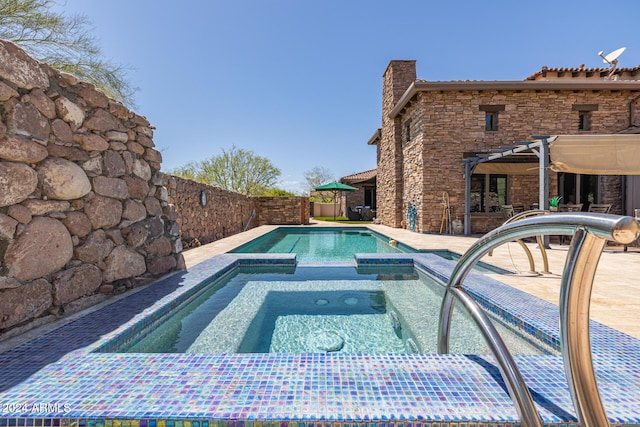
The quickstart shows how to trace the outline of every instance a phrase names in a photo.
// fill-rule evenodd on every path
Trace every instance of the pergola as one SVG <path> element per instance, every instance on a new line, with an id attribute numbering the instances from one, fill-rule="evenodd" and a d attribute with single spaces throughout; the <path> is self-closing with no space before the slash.
<path id="1" fill-rule="evenodd" d="M 471 235 L 470 213 L 471 205 L 471 176 L 474 172 L 487 174 L 498 173 L 513 175 L 539 175 L 539 208 L 546 211 L 549 207 L 549 169 L 559 172 L 567 172 L 581 174 L 608 175 L 640 175 L 640 134 L 606 134 L 604 135 L 579 135 L 533 136 L 531 141 L 517 142 L 510 146 L 504 146 L 490 153 L 482 153 L 461 160 L 465 167 L 464 228 L 465 235 Z"/>

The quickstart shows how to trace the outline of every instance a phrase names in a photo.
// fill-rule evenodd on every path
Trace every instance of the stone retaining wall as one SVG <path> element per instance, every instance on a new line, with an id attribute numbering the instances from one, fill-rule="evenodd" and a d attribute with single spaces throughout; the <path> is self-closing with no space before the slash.
<path id="1" fill-rule="evenodd" d="M 168 195 L 160 177 L 161 154 L 153 148 L 153 128 L 145 118 L 132 112 L 90 85 L 35 61 L 13 44 L 0 40 L 0 338 L 16 334 L 23 330 L 99 302 L 110 294 L 122 292 L 140 283 L 184 266 L 176 209 L 167 200 Z"/>
<path id="2" fill-rule="evenodd" d="M 180 225 L 182 239 L 185 246 L 195 246 L 212 242 L 258 226 L 267 224 L 280 225 L 293 225 L 308 224 L 310 215 L 309 201 L 308 197 L 262 197 L 248 196 L 172 175 L 162 174 L 162 181 L 168 192 L 168 199 L 171 204 L 176 206 L 178 214 L 177 220 Z"/>

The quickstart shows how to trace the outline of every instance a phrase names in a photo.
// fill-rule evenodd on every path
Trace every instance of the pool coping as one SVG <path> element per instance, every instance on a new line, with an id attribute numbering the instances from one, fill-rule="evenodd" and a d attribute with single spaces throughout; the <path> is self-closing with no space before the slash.
<path id="1" fill-rule="evenodd" d="M 17 405 L 18 411 L 0 411 L 0 426 L 11 426 L 10 419 L 33 423 L 55 420 L 59 423 L 92 421 L 127 420 L 208 420 L 225 423 L 243 421 L 312 423 L 335 422 L 365 424 L 397 422 L 442 425 L 456 423 L 482 426 L 497 422 L 515 426 L 518 422 L 517 414 L 505 391 L 492 358 L 488 356 L 440 355 L 198 355 L 157 355 L 92 353 L 98 348 L 155 310 L 151 307 L 130 314 L 130 319 L 104 334 L 99 328 L 116 314 L 121 301 L 99 309 L 93 318 L 81 318 L 0 355 L 1 405 Z M 592 321 L 594 359 L 603 400 L 612 425 L 640 424 L 640 403 L 639 340 Z M 560 356 L 514 356 L 548 426 L 568 425 L 575 421 Z M 295 265 L 295 256 L 223 254 L 167 277 L 132 296 L 159 291 L 162 297 L 154 302 L 155 307 L 176 300 L 176 292 L 187 292 L 212 275 L 221 275 L 240 264 Z M 507 313 L 529 310 L 540 320 L 534 326 L 551 337 L 557 326 L 557 307 L 473 271 L 465 285 L 471 292 L 504 305 Z M 358 254 L 353 262 L 344 265 L 413 264 L 444 280 L 456 263 L 428 253 L 409 254 Z M 82 333 L 97 327 L 101 337 L 97 340 Z M 198 396 L 190 406 L 176 396 Z M 64 340 L 71 340 L 72 351 L 58 348 Z M 52 361 L 45 354 L 57 344 Z M 42 412 L 37 402 L 50 404 Z"/>

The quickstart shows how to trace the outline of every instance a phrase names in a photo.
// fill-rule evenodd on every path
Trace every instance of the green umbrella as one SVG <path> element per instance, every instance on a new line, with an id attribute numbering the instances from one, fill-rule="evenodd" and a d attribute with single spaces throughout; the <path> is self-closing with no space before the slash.
<path id="1" fill-rule="evenodd" d="M 316 191 L 330 191 L 334 192 L 334 221 L 336 217 L 335 203 L 337 198 L 337 193 L 343 191 L 357 191 L 358 189 L 354 187 L 339 182 L 333 181 L 335 182 L 328 183 L 315 188 Z"/>

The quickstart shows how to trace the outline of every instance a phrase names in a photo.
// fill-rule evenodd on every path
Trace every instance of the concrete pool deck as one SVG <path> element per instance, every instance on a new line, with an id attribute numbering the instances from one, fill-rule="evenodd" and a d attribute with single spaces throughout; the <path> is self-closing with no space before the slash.
<path id="1" fill-rule="evenodd" d="M 640 248 L 630 246 L 625 253 L 622 247 L 607 246 L 602 254 L 595 279 L 591 301 L 591 318 L 603 324 L 640 339 L 640 329 L 637 324 L 640 316 Z M 528 272 L 529 264 L 524 250 L 516 243 L 508 243 L 496 249 L 492 256 L 484 256 L 483 261 L 516 273 L 512 275 L 488 274 L 494 279 L 554 304 L 558 306 L 560 281 L 569 245 L 560 245 L 552 241 L 551 247 L 547 252 L 550 274 L 532 274 Z M 419 250 L 448 250 L 462 255 L 479 237 L 455 236 L 417 233 L 412 231 L 374 224 L 365 224 L 369 228 L 382 234 Z M 224 253 L 277 228 L 277 226 L 261 226 L 233 236 L 183 252 L 187 267 L 197 264 L 215 255 Z M 542 270 L 542 259 L 536 243 L 526 243 L 533 255 L 538 272 Z M 332 222 L 324 222 L 312 221 L 310 226 L 359 226 Z"/>

